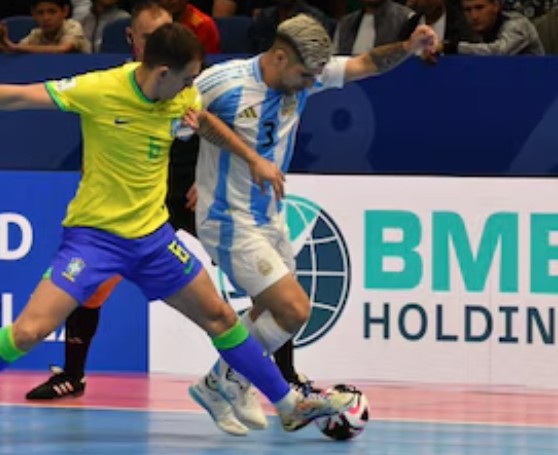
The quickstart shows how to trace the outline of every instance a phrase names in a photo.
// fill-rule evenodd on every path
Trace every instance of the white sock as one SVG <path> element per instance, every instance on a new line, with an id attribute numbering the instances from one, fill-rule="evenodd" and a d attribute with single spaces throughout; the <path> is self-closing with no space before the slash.
<path id="1" fill-rule="evenodd" d="M 268 353 L 272 354 L 287 342 L 293 335 L 283 329 L 278 325 L 270 311 L 266 310 L 254 321 L 252 323 L 253 329 L 249 329 L 250 333 L 260 342 Z"/>
<path id="2" fill-rule="evenodd" d="M 253 336 L 257 336 L 253 333 L 255 329 L 254 322 L 251 318 L 250 315 L 250 310 L 246 310 L 239 319 L 242 323 Z"/>

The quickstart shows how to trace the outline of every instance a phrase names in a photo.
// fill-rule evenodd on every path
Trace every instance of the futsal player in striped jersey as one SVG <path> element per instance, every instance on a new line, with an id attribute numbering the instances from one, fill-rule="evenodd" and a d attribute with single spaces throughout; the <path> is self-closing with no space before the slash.
<path id="1" fill-rule="evenodd" d="M 317 395 L 306 397 L 289 387 L 274 363 L 263 354 L 262 346 L 252 337 L 231 308 L 222 300 L 200 262 L 181 241 L 167 222 L 168 212 L 165 203 L 169 148 L 175 136 L 184 136 L 184 122 L 197 129 L 199 134 L 247 161 L 257 182 L 271 184 L 275 192 L 282 194 L 284 177 L 276 165 L 262 158 L 213 115 L 201 110 L 201 99 L 193 81 L 200 71 L 203 54 L 200 44 L 191 33 L 178 24 L 165 24 L 147 38 L 142 62 L 85 74 L 67 79 L 27 85 L 0 85 L 0 109 L 11 111 L 29 109 L 58 109 L 79 114 L 83 136 L 83 171 L 77 192 L 67 209 L 61 243 L 47 271 L 22 311 L 12 325 L 0 329 L 0 371 L 24 355 L 56 328 L 81 302 L 85 302 L 100 285 L 112 276 L 120 275 L 136 284 L 149 300 L 162 300 L 202 328 L 210 337 L 216 349 L 236 371 L 250 379 L 275 406 L 285 430 L 294 432 L 319 416 L 332 414 L 347 408 L 351 398 L 350 394 Z"/>
<path id="2" fill-rule="evenodd" d="M 408 40 L 375 48 L 364 54 L 352 57 L 332 57 L 332 43 L 326 30 L 310 16 L 298 15 L 279 24 L 273 46 L 262 54 L 250 59 L 228 61 L 205 70 L 196 81 L 206 108 L 224 121 L 265 159 L 287 172 L 292 157 L 298 125 L 308 97 L 327 89 L 341 87 L 347 82 L 386 72 L 418 51 L 434 52 L 437 44 L 436 33 L 428 26 L 419 26 Z M 295 277 L 295 262 L 290 244 L 281 195 L 269 186 L 265 194 L 260 191 L 249 166 L 226 149 L 202 139 L 196 177 L 198 192 L 196 215 L 198 237 L 209 254 L 236 287 L 251 296 L 254 306 L 241 317 L 247 328 L 262 344 L 268 354 L 273 353 L 293 336 L 308 319 L 311 309 L 309 298 Z M 262 429 L 268 425 L 255 391 L 248 381 L 228 366 L 224 360 L 219 360 L 210 372 L 189 389 L 193 398 L 206 409 L 219 427 L 224 428 L 223 415 L 229 420 L 231 406 L 239 422 L 252 429 Z"/>

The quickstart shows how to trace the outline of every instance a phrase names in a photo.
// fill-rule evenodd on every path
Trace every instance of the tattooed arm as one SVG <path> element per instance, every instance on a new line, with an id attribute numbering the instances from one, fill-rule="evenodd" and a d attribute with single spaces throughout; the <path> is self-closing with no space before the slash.
<path id="1" fill-rule="evenodd" d="M 247 163 L 250 169 L 253 178 L 256 184 L 265 192 L 266 190 L 266 182 L 272 186 L 276 197 L 279 199 L 284 197 L 284 175 L 277 165 L 259 155 L 256 150 L 250 147 L 232 130 L 221 120 L 214 115 L 206 111 L 196 113 L 197 119 L 197 126 L 188 121 L 187 123 L 194 128 L 201 137 L 220 148 L 228 151 L 236 155 Z M 187 117 L 193 115 L 192 112 L 186 114 Z"/>
<path id="2" fill-rule="evenodd" d="M 360 79 L 389 71 L 404 61 L 417 51 L 435 51 L 438 41 L 435 33 L 429 26 L 421 25 L 415 29 L 409 40 L 376 47 L 365 53 L 350 58 L 347 63 L 345 73 L 345 79 L 347 82 Z"/>

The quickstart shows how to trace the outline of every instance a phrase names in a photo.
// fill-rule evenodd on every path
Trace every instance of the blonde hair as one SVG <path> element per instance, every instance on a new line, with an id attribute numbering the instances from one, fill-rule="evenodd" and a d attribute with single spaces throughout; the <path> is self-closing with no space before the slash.
<path id="1" fill-rule="evenodd" d="M 326 64 L 331 58 L 333 51 L 333 46 L 330 38 L 326 30 L 317 20 L 306 14 L 299 14 L 281 23 L 277 29 L 276 38 L 285 42 L 290 45 L 297 54 L 304 65 L 313 69 L 318 68 Z"/>

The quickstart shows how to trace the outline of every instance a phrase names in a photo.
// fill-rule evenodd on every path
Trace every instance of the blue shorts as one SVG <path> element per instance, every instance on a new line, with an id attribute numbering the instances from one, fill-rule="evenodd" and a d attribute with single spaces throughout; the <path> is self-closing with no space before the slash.
<path id="1" fill-rule="evenodd" d="M 128 239 L 100 230 L 84 227 L 76 227 L 64 228 L 61 244 L 52 262 L 49 275 L 53 283 L 68 293 L 80 303 L 85 302 L 103 282 L 117 274 L 136 284 L 149 300 L 163 299 L 172 295 L 192 281 L 201 270 L 202 264 L 186 247 L 176 235 L 172 227 L 167 223 L 151 234 L 137 239 Z"/>

